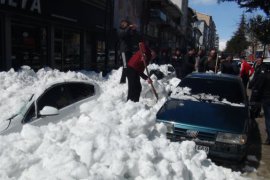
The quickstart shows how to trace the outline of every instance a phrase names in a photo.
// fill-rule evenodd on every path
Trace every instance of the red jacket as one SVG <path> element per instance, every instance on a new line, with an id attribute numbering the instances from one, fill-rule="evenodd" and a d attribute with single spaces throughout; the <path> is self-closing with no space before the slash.
<path id="1" fill-rule="evenodd" d="M 240 75 L 242 77 L 246 75 L 247 76 L 251 76 L 254 72 L 254 68 L 249 65 L 245 60 L 242 60 L 241 68 Z"/>
<path id="2" fill-rule="evenodd" d="M 136 52 L 130 59 L 128 63 L 128 67 L 129 67 L 135 70 L 140 74 L 144 72 L 145 68 L 145 67 L 144 63 L 142 59 L 142 55 L 140 51 L 140 50 Z M 143 42 L 141 48 L 142 48 L 142 52 L 145 53 L 146 57 L 146 59 L 145 60 L 147 65 L 148 65 L 151 59 L 151 51 Z"/>

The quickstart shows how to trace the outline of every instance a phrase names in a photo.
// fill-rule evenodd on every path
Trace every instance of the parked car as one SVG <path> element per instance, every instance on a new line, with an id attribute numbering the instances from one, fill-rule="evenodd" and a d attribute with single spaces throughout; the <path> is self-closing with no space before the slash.
<path id="1" fill-rule="evenodd" d="M 193 73 L 184 78 L 179 84 L 179 88 L 187 87 L 191 89 L 189 93 L 185 93 L 178 97 L 175 97 L 175 93 L 171 94 L 172 98 L 168 99 L 158 112 L 156 116 L 156 121 L 159 123 L 164 123 L 167 128 L 167 138 L 173 141 L 182 142 L 180 141 L 191 140 L 196 143 L 196 149 L 205 151 L 210 157 L 232 159 L 237 161 L 241 160 L 246 156 L 249 139 L 249 135 L 252 125 L 252 121 L 249 114 L 249 105 L 246 93 L 240 78 L 234 75 L 207 73 Z"/>
<path id="2" fill-rule="evenodd" d="M 45 125 L 51 122 L 56 123 L 74 116 L 79 113 L 79 105 L 85 102 L 95 99 L 99 96 L 99 88 L 97 84 L 86 81 L 67 81 L 65 82 L 58 82 L 50 85 L 42 92 L 32 96 L 28 102 L 21 109 L 18 113 L 6 120 L 1 120 L 0 125 L 0 134 L 7 134 L 13 132 L 20 132 L 24 124 L 29 124 L 38 126 Z"/>
<path id="3" fill-rule="evenodd" d="M 269 68 L 270 70 L 270 57 L 265 57 L 267 58 L 263 59 L 263 61 Z"/>

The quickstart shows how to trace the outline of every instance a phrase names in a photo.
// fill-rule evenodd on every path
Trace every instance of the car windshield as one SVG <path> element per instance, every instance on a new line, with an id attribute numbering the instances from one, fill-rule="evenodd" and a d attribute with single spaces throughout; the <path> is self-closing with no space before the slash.
<path id="1" fill-rule="evenodd" d="M 23 104 L 19 110 L 19 111 L 13 114 L 8 118 L 5 120 L 11 120 L 17 116 L 17 115 L 21 113 L 25 113 L 25 112 L 27 109 L 27 104 L 31 101 L 34 96 L 34 94 L 32 94 L 28 100 L 28 101 Z"/>
<path id="2" fill-rule="evenodd" d="M 218 96 L 220 100 L 224 100 L 225 99 L 230 102 L 233 103 L 240 104 L 244 103 L 244 94 L 242 93 L 242 89 L 240 83 L 233 81 L 223 80 L 209 79 L 189 78 L 185 78 L 180 82 L 179 86 L 184 88 L 185 87 L 191 88 L 190 93 L 194 95 L 199 94 L 210 94 L 214 96 Z"/>

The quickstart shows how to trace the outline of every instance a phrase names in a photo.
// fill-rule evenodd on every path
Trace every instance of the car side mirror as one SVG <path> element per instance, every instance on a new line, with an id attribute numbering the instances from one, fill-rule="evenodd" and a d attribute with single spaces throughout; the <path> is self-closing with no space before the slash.
<path id="1" fill-rule="evenodd" d="M 44 106 L 43 108 L 39 113 L 40 115 L 45 116 L 51 116 L 59 114 L 59 110 L 57 108 L 49 106 Z"/>

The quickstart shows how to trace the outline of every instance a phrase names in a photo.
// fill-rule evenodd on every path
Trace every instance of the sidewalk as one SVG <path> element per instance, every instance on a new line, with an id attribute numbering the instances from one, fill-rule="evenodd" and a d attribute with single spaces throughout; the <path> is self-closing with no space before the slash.
<path id="1" fill-rule="evenodd" d="M 253 180 L 259 180 L 263 179 L 266 180 L 270 179 L 270 145 L 264 145 L 264 143 L 267 137 L 265 129 L 265 126 L 264 117 L 261 117 L 256 119 L 256 121 L 257 121 L 260 134 L 260 140 L 261 144 L 254 144 L 255 148 L 259 148 L 260 149 L 260 153 L 254 156 L 259 160 L 257 169 L 253 172 L 249 173 L 247 173 L 247 177 L 251 178 Z M 254 150 L 253 149 L 252 147 L 250 151 Z"/>

